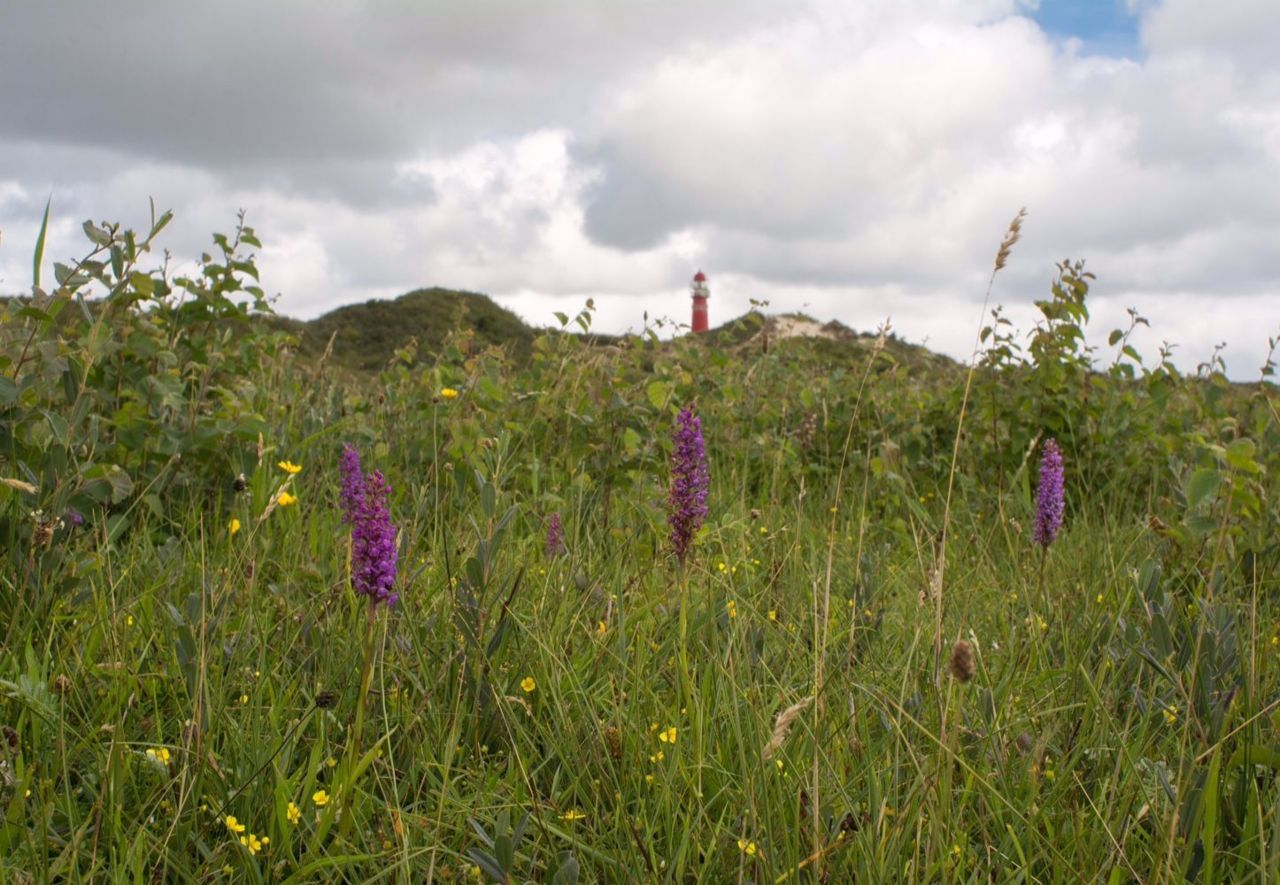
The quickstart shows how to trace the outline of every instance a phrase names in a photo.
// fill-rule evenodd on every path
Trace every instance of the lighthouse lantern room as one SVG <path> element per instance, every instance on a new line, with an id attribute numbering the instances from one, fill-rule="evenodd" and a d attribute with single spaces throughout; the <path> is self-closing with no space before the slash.
<path id="1" fill-rule="evenodd" d="M 692 303 L 692 331 L 696 333 L 708 331 L 708 300 L 710 294 L 706 276 L 700 269 L 694 276 L 691 287 Z"/>

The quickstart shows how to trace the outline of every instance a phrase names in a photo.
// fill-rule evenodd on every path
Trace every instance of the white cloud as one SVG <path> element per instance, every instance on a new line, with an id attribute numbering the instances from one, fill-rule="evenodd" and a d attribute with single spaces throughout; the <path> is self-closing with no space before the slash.
<path id="1" fill-rule="evenodd" d="M 992 255 L 1010 216 L 1024 204 L 1032 213 L 995 297 L 1027 321 L 1061 257 L 1084 257 L 1096 274 L 1094 323 L 1100 338 L 1136 304 L 1192 367 L 1224 339 L 1233 373 L 1252 377 L 1280 315 L 1280 70 L 1270 36 L 1280 32 L 1280 4 L 1265 0 L 1138 2 L 1144 55 L 1133 60 L 1084 55 L 1079 41 L 1052 41 L 1010 0 L 813 1 L 804 6 L 708 1 L 630 5 L 565 2 L 542 8 L 494 0 L 441 5 L 431 13 L 334 5 L 300 18 L 301 7 L 283 5 L 256 18 L 244 48 L 279 47 L 272 59 L 194 51 L 146 88 L 147 127 L 113 112 L 115 93 L 51 72 L 28 98 L 12 92 L 17 70 L 44 64 L 11 39 L 0 67 L 13 128 L 0 146 L 0 286 L 11 291 L 28 285 L 30 249 L 46 195 L 55 195 L 50 259 L 77 253 L 79 221 L 115 217 L 142 226 L 148 194 L 178 215 L 163 243 L 188 264 L 243 206 L 264 239 L 263 284 L 287 312 L 309 316 L 340 304 L 433 284 L 489 292 L 538 323 L 596 297 L 601 329 L 639 328 L 643 312 L 686 318 L 688 277 L 701 265 L 712 276 L 714 318 L 727 319 L 756 298 L 869 329 L 891 313 L 900 332 L 963 358 L 970 350 Z M 148 45 L 150 31 L 186 20 L 126 2 L 109 25 Z M 57 13 L 23 12 L 47 30 Z"/>

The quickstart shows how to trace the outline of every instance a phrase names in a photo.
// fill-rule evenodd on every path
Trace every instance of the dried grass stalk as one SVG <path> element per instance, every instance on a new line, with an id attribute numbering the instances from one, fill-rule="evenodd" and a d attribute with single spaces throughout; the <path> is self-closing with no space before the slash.
<path id="1" fill-rule="evenodd" d="M 994 266 L 994 271 L 999 271 L 1005 267 L 1013 246 L 1019 241 L 1022 222 L 1027 213 L 1026 208 L 1022 207 L 1011 222 L 998 250 Z"/>
<path id="2" fill-rule="evenodd" d="M 12 489 L 34 495 L 38 493 L 38 488 L 32 484 L 16 479 L 0 477 L 0 483 Z"/>
<path id="3" fill-rule="evenodd" d="M 813 695 L 804 698 L 782 711 L 777 717 L 772 735 L 762 750 L 762 757 L 765 762 L 769 761 L 782 746 L 786 739 L 794 722 L 799 716 L 814 700 Z"/>

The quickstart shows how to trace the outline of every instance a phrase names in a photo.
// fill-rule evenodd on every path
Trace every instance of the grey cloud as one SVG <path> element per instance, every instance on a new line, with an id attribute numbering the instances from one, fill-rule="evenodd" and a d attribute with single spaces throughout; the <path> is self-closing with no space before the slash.
<path id="1" fill-rule="evenodd" d="M 1166 0 L 1148 7 L 1142 20 L 1141 35 L 1143 42 L 1151 52 L 1176 53 L 1227 58 L 1242 71 L 1256 75 L 1267 72 L 1274 75 L 1280 68 L 1276 52 L 1276 35 L 1280 33 L 1280 5 L 1271 0 L 1223 0 L 1209 4 L 1199 0 Z"/>
<path id="2" fill-rule="evenodd" d="M 592 88 L 630 59 L 653 57 L 700 36 L 734 29 L 766 15 L 768 3 L 709 0 L 616 5 L 601 0 L 540 4 L 511 0 L 425 4 L 260 2 L 233 0 L 211 4 L 163 3 L 123 0 L 70 23 L 66 4 L 17 4 L 6 10 L 0 37 L 0 95 L 8 137 L 113 147 L 146 156 L 222 168 L 343 158 L 394 158 L 423 147 L 450 149 L 476 138 L 522 132 L 556 118 L 578 116 Z"/>
<path id="3" fill-rule="evenodd" d="M 1171 292 L 1274 317 L 1280 228 L 1280 76 L 1270 45 L 1280 7 L 1271 0 L 1172 0 L 1142 5 L 1147 56 L 1140 63 L 1081 57 L 1016 14 L 1022 0 L 807 1 L 803 6 L 769 0 L 556 0 L 439 0 L 430 4 L 229 0 L 205 5 L 120 0 L 110 6 L 11 3 L 0 23 L 0 205 L 2 290 L 23 279 L 45 198 L 54 195 L 53 258 L 76 253 L 85 217 L 144 224 L 148 195 L 177 216 L 163 243 L 188 264 L 244 207 L 264 238 L 264 284 L 295 314 L 433 284 L 475 289 L 543 305 L 611 293 L 610 318 L 665 304 L 680 318 L 688 275 L 700 264 L 713 275 L 718 311 L 741 307 L 750 296 L 778 293 L 777 310 L 798 299 L 864 325 L 900 309 L 919 337 L 975 313 L 996 246 L 1012 212 L 1025 203 L 1033 213 L 996 296 L 1023 310 L 1047 291 L 1055 259 L 1088 258 L 1103 298 Z"/>

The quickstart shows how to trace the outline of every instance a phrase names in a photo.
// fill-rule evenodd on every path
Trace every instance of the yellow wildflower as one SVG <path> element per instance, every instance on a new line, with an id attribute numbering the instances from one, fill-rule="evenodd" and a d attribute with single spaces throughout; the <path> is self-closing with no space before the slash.
<path id="1" fill-rule="evenodd" d="M 737 843 L 739 850 L 750 857 L 756 857 L 759 852 L 758 846 L 754 842 L 743 839 L 739 839 Z"/>
<path id="2" fill-rule="evenodd" d="M 260 838 L 251 833 L 246 836 L 241 836 L 240 841 L 251 853 L 255 855 L 260 852 L 263 847 L 270 840 L 266 837 Z"/>
<path id="3" fill-rule="evenodd" d="M 236 834 L 242 833 L 246 830 L 243 824 L 239 823 L 236 817 L 229 815 L 225 818 L 224 822 L 227 828 L 231 833 Z"/>
<path id="4" fill-rule="evenodd" d="M 733 600 L 728 600 L 726 604 L 726 611 L 729 618 L 735 618 L 737 613 L 736 608 L 736 602 Z"/>
<path id="5" fill-rule="evenodd" d="M 281 491 L 277 498 L 277 502 L 280 507 L 285 507 L 290 506 L 297 502 L 298 498 L 287 491 Z"/>
<path id="6" fill-rule="evenodd" d="M 449 387 L 444 387 L 440 392 L 441 397 L 447 400 L 455 399 L 459 395 L 456 389 Z"/>
<path id="7" fill-rule="evenodd" d="M 527 676 L 521 680 L 520 685 L 521 689 L 526 693 L 532 693 L 536 688 L 536 682 L 532 676 Z"/>
<path id="8" fill-rule="evenodd" d="M 661 742 L 673 744 L 676 742 L 677 736 L 677 730 L 675 726 L 670 726 L 659 733 L 658 737 Z"/>
<path id="9" fill-rule="evenodd" d="M 299 808 L 294 802 L 290 801 L 287 806 L 286 813 L 287 820 L 291 824 L 296 824 L 300 821 L 301 813 Z"/>
<path id="10" fill-rule="evenodd" d="M 229 536 L 233 536 L 239 532 L 241 528 L 241 521 L 237 518 L 232 518 L 228 525 Z"/>
<path id="11" fill-rule="evenodd" d="M 161 763 L 166 765 L 170 762 L 171 756 L 170 751 L 166 748 L 163 747 L 159 748 L 149 748 L 145 751 L 147 756 Z"/>
<path id="12" fill-rule="evenodd" d="M 277 466 L 285 472 L 291 475 L 295 475 L 301 471 L 302 467 L 287 460 L 278 462 Z"/>
<path id="13" fill-rule="evenodd" d="M 312 797 L 313 803 L 318 807 L 323 807 L 328 804 L 330 798 L 325 790 L 322 789 L 315 792 Z"/>
<path id="14" fill-rule="evenodd" d="M 768 610 L 768 620 L 775 622 L 778 620 L 778 614 L 776 609 Z"/>

